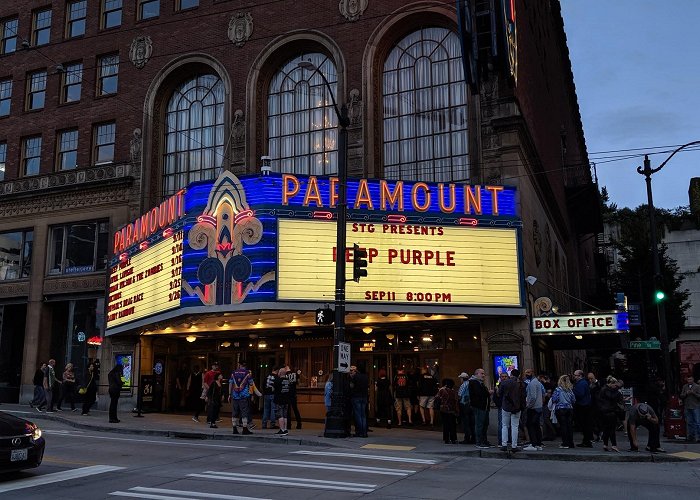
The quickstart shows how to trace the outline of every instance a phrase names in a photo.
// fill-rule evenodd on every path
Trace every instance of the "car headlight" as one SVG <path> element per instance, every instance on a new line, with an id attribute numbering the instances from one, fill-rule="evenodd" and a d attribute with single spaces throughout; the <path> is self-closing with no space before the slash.
<path id="1" fill-rule="evenodd" d="M 26 435 L 30 435 L 30 441 L 32 443 L 41 438 L 42 432 L 36 424 L 30 423 L 26 423 L 25 426 Z"/>
<path id="2" fill-rule="evenodd" d="M 42 434 L 42 430 L 37 427 L 36 426 L 32 433 L 31 439 L 34 441 L 35 441 L 41 438 Z"/>

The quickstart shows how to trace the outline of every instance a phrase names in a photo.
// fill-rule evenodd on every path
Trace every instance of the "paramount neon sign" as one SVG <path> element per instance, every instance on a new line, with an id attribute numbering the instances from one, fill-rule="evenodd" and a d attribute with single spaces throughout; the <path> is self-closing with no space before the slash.
<path id="1" fill-rule="evenodd" d="M 389 181 L 382 179 L 358 179 L 357 189 L 348 193 L 348 208 L 358 210 L 370 210 L 403 212 L 407 210 L 418 212 L 429 212 L 437 199 L 437 207 L 440 212 L 448 214 L 455 213 L 459 206 L 465 215 L 482 215 L 485 211 L 494 216 L 500 215 L 500 201 L 499 194 L 504 190 L 504 186 L 459 184 L 449 183 L 430 184 L 423 182 L 416 182 L 407 187 L 403 181 Z M 335 208 L 338 201 L 338 178 L 320 178 L 313 176 L 305 177 L 303 187 L 298 177 L 290 174 L 282 174 L 282 205 L 289 205 L 303 197 L 303 207 Z"/>

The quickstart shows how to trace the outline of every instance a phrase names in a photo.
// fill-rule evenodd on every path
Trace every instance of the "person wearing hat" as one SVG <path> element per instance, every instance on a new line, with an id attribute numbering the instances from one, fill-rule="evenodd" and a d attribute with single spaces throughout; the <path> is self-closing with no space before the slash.
<path id="1" fill-rule="evenodd" d="M 474 433 L 475 423 L 474 414 L 470 404 L 469 385 L 469 375 L 465 372 L 463 372 L 457 377 L 462 381 L 458 391 L 459 411 L 464 435 L 464 439 L 459 443 L 464 444 L 475 444 L 475 431 Z"/>
<path id="2" fill-rule="evenodd" d="M 630 443 L 630 451 L 638 451 L 637 427 L 641 426 L 648 430 L 648 442 L 646 450 L 652 452 L 665 452 L 660 446 L 659 430 L 659 420 L 653 409 L 647 403 L 639 403 L 632 406 L 627 414 L 627 431 Z"/>

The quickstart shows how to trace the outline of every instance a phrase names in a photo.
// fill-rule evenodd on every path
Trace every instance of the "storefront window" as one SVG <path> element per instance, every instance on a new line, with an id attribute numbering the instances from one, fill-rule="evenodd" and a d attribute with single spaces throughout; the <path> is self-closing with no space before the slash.
<path id="1" fill-rule="evenodd" d="M 0 233 L 0 281 L 20 279 L 29 277 L 31 269 L 31 264 L 33 237 L 33 231 L 17 231 L 15 232 Z"/>
<path id="2" fill-rule="evenodd" d="M 66 348 L 66 364 L 69 362 L 73 363 L 78 384 L 85 384 L 85 376 L 89 362 L 98 358 L 98 350 L 103 337 L 104 311 L 104 298 L 69 301 L 69 308 L 68 329 L 69 333 Z"/>
<path id="3" fill-rule="evenodd" d="M 49 274 L 70 274 L 87 273 L 102 270 L 106 267 L 108 235 L 108 222 L 82 222 L 52 228 L 50 248 L 51 252 Z"/>

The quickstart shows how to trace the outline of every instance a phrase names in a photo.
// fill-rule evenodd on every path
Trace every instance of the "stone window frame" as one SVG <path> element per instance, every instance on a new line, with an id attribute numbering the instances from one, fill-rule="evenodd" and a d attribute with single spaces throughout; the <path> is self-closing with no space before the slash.
<path id="1" fill-rule="evenodd" d="M 104 219 L 77 221 L 51 226 L 49 230 L 46 272 L 48 276 L 54 276 L 84 274 L 98 272 L 104 272 L 108 265 L 109 249 L 109 221 Z M 70 266 L 67 267 L 69 246 L 68 241 L 70 230 L 75 226 L 88 226 L 94 224 L 93 255 L 90 269 L 75 269 L 69 272 Z M 57 262 L 57 250 L 60 250 L 59 262 Z M 99 255 L 102 248 L 104 255 Z M 60 238 L 60 248 L 57 243 Z M 88 267 L 86 265 L 76 267 Z"/>
<path id="2" fill-rule="evenodd" d="M 114 163 L 116 150 L 116 121 L 114 120 L 94 124 L 92 130 L 92 140 L 91 157 L 93 165 L 100 165 Z M 111 147 L 111 158 L 100 161 L 99 160 L 102 149 Z M 111 133 L 108 129 L 108 127 L 112 128 Z"/>
<path id="3" fill-rule="evenodd" d="M 137 20 L 142 21 L 159 18 L 160 14 L 160 10 L 161 6 L 160 4 L 160 0 L 137 0 Z M 144 16 L 147 11 L 148 7 L 152 7 L 153 5 L 157 6 L 157 13 L 152 15 Z"/>
<path id="4" fill-rule="evenodd" d="M 19 19 L 17 15 L 12 17 L 8 17 L 0 20 L 0 55 L 12 53 L 17 50 L 17 42 L 19 39 L 18 33 L 19 25 Z M 14 29 L 8 26 L 14 22 Z M 7 50 L 11 42 L 12 46 L 11 49 Z M 8 33 L 9 29 L 15 32 L 13 33 Z"/>
<path id="5" fill-rule="evenodd" d="M 76 126 L 72 128 L 64 129 L 57 132 L 56 136 L 56 163 L 55 167 L 56 171 L 61 171 L 72 170 L 78 167 L 77 161 L 78 157 L 79 143 L 79 130 Z M 74 164 L 67 166 L 64 165 L 66 159 L 70 158 L 72 155 L 74 158 Z"/>
<path id="6" fill-rule="evenodd" d="M 65 38 L 70 39 L 84 36 L 86 34 L 87 20 L 87 0 L 69 0 L 66 6 Z M 78 31 L 74 33 L 74 29 Z"/>
<path id="7" fill-rule="evenodd" d="M 110 29 L 119 27 L 122 25 L 123 17 L 123 0 L 101 0 L 100 4 L 100 29 Z M 118 21 L 112 24 L 108 24 L 111 16 L 118 16 Z"/>
<path id="8" fill-rule="evenodd" d="M 97 56 L 96 71 L 97 71 L 96 80 L 97 87 L 96 90 L 96 97 L 102 97 L 118 94 L 119 69 L 120 63 L 120 57 L 118 52 L 113 52 L 115 53 L 104 54 Z M 111 83 L 114 82 L 114 91 L 106 91 L 105 87 Z"/>
<path id="9" fill-rule="evenodd" d="M 24 177 L 28 177 L 41 174 L 41 162 L 42 156 L 41 152 L 43 145 L 43 139 L 41 134 L 34 134 L 36 135 L 27 136 L 22 139 L 21 155 L 22 175 Z M 37 160 L 36 172 L 28 173 L 28 167 L 33 160 Z"/>
<path id="10" fill-rule="evenodd" d="M 27 73 L 26 82 L 25 111 L 35 111 L 43 109 L 45 107 L 46 99 L 46 93 L 48 74 L 46 69 L 40 69 Z M 38 105 L 35 103 L 35 99 L 40 99 L 42 104 Z"/>
<path id="11" fill-rule="evenodd" d="M 52 14 L 51 6 L 42 8 L 32 11 L 32 31 L 31 38 L 32 46 L 41 46 L 49 44 L 51 40 Z M 46 33 L 46 40 L 40 42 L 40 38 Z M 42 15 L 48 14 L 48 18 L 42 18 Z"/>

